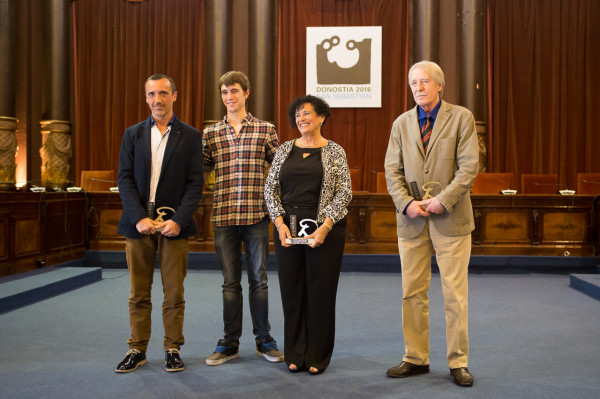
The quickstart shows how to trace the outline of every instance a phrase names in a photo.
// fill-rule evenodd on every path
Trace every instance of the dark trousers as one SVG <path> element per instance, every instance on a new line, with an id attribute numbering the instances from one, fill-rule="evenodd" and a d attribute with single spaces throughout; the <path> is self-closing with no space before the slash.
<path id="1" fill-rule="evenodd" d="M 245 250 L 249 289 L 249 302 L 254 334 L 259 341 L 263 341 L 269 336 L 270 326 L 268 319 L 268 279 L 266 269 L 269 241 L 268 228 L 270 223 L 267 217 L 254 225 L 229 226 L 221 227 L 213 226 L 215 250 L 218 256 L 224 279 L 222 287 L 223 303 L 224 339 L 238 341 L 242 334 L 243 314 L 242 273 L 242 258 L 241 254 L 242 244 Z"/>
<path id="2" fill-rule="evenodd" d="M 282 248 L 277 231 L 273 232 L 275 249 L 278 262 L 278 272 L 284 316 L 284 356 L 287 364 L 295 364 L 299 367 L 315 367 L 323 370 L 329 365 L 333 350 L 335 337 L 335 310 L 337 290 L 345 242 L 346 218 L 335 224 L 320 247 L 312 248 L 306 245 L 295 245 L 288 248 Z"/>

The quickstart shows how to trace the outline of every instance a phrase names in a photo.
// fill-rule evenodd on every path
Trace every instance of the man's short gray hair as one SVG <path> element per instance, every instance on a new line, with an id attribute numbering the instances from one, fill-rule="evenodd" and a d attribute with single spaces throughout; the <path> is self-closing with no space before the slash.
<path id="1" fill-rule="evenodd" d="M 442 70 L 439 65 L 431 61 L 424 60 L 413 64 L 408 73 L 408 82 L 410 86 L 412 72 L 416 69 L 422 69 L 428 72 L 430 76 L 436 84 L 441 85 L 441 90 L 439 94 L 441 99 L 444 89 L 445 85 L 445 81 L 444 74 Z"/>

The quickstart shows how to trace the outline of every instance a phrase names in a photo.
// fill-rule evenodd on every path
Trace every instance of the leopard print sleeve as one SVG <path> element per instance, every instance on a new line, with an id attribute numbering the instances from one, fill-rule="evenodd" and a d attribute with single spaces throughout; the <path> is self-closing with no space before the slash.
<path id="1" fill-rule="evenodd" d="M 281 193 L 279 179 L 279 175 L 281 167 L 291 152 L 294 140 L 292 140 L 284 143 L 278 148 L 272 163 L 265 183 L 264 196 L 268 211 L 271 219 L 274 220 L 279 216 L 283 216 L 285 212 L 282 205 L 281 198 Z"/>
<path id="2" fill-rule="evenodd" d="M 352 198 L 352 192 L 350 175 L 345 152 L 341 146 L 329 140 L 328 145 L 323 148 L 323 158 L 324 174 L 323 181 L 319 203 L 318 223 L 323 223 L 328 216 L 335 223 L 347 215 L 348 211 L 347 208 Z"/>

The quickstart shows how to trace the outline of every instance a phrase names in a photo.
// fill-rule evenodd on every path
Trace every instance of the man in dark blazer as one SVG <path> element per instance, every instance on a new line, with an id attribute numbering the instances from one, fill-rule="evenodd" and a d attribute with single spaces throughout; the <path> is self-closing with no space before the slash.
<path id="1" fill-rule="evenodd" d="M 203 184 L 202 134 L 196 129 L 182 122 L 174 116 L 172 108 L 177 96 L 174 82 L 170 77 L 163 75 L 153 75 L 145 82 L 145 97 L 152 113 L 150 118 L 127 129 L 124 134 L 119 157 L 118 185 L 123 207 L 123 212 L 118 225 L 118 233 L 126 236 L 126 253 L 131 285 L 129 304 L 131 338 L 127 340 L 130 349 L 115 371 L 121 373 L 130 372 L 146 362 L 146 352 L 151 330 L 151 294 L 156 254 L 158 253 L 164 296 L 162 310 L 165 333 L 164 343 L 166 371 L 180 371 L 185 368 L 179 354 L 180 346 L 184 344 L 183 325 L 185 304 L 183 283 L 187 271 L 188 249 L 188 237 L 197 232 L 193 217 L 202 194 Z"/>
<path id="2" fill-rule="evenodd" d="M 397 231 L 402 273 L 403 298 L 402 319 L 405 347 L 404 362 L 388 370 L 387 376 L 400 378 L 429 372 L 429 319 L 428 292 L 431 276 L 431 258 L 434 250 L 442 282 L 446 319 L 447 360 L 454 382 L 461 386 L 473 386 L 473 378 L 467 367 L 469 352 L 468 329 L 468 287 L 467 278 L 471 247 L 471 231 L 475 228 L 469 190 L 478 172 L 478 145 L 474 118 L 471 112 L 462 107 L 449 104 L 441 99 L 445 82 L 443 71 L 436 63 L 423 61 L 412 66 L 409 72 L 409 83 L 417 106 L 399 116 L 393 124 L 385 160 L 387 187 L 397 209 Z"/>

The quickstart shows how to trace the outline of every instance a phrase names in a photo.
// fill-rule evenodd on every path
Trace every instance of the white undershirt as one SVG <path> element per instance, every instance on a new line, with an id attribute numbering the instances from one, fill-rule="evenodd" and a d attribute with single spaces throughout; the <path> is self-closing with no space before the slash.
<path id="1" fill-rule="evenodd" d="M 167 143 L 171 129 L 170 125 L 164 134 L 161 134 L 156 124 L 153 124 L 151 131 L 151 150 L 152 154 L 150 188 L 150 193 L 149 202 L 155 202 L 156 191 L 162 167 L 163 159 Z"/>

